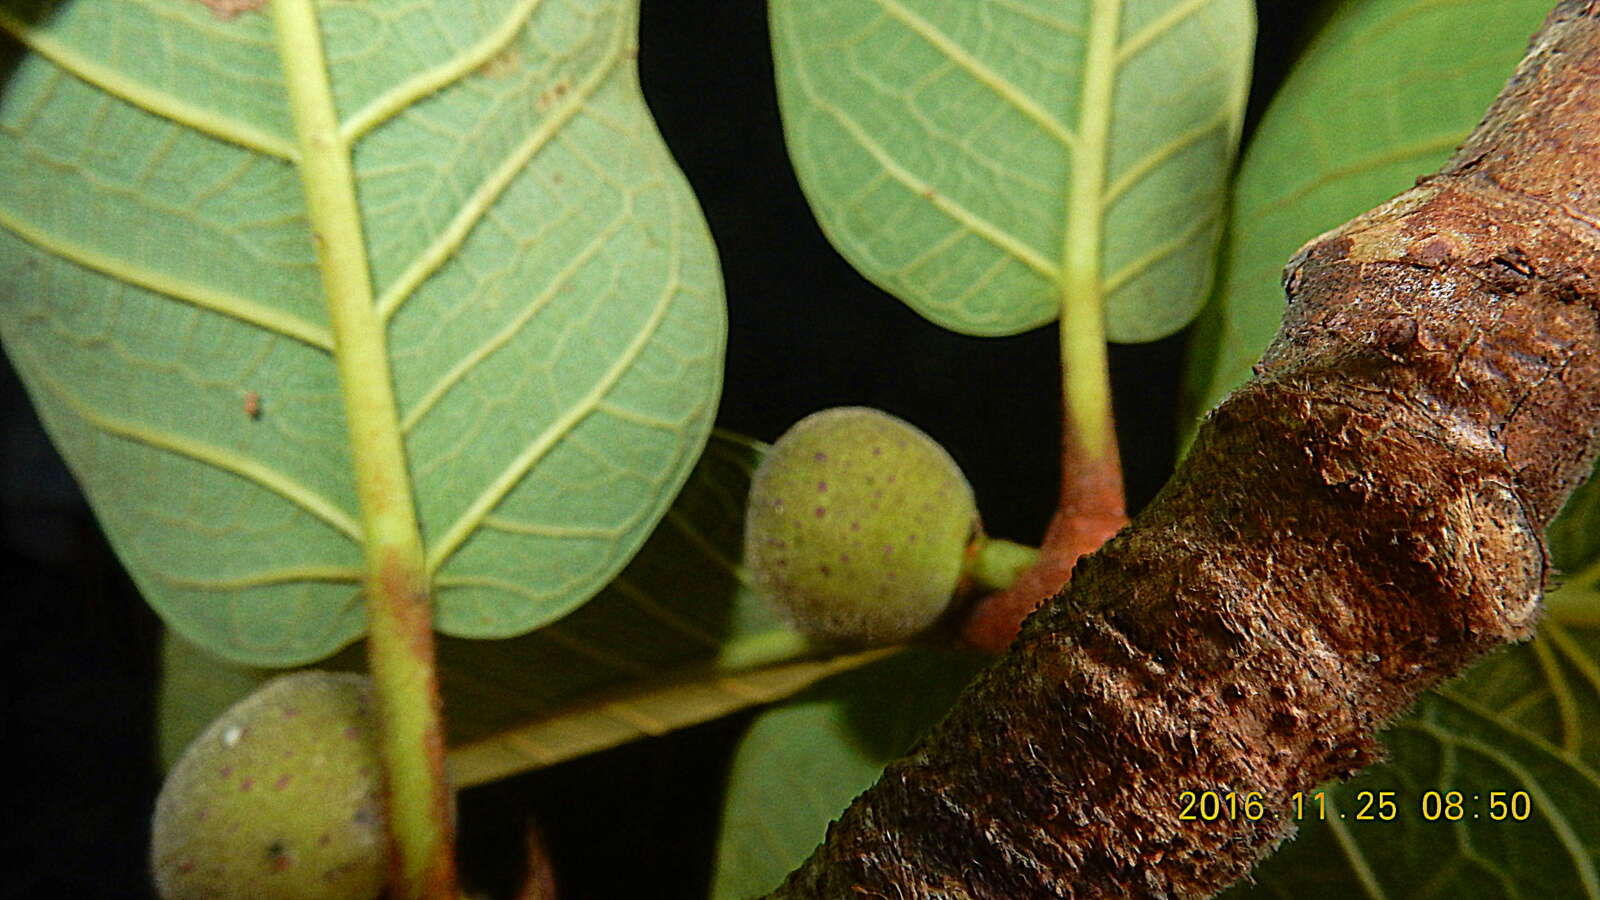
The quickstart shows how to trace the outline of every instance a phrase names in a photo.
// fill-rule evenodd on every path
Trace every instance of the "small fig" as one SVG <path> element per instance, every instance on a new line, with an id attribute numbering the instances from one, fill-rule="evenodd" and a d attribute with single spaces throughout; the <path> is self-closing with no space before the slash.
<path id="1" fill-rule="evenodd" d="M 967 549 L 980 528 L 973 492 L 956 462 L 934 439 L 905 421 L 876 409 L 846 406 L 814 413 L 794 425 L 776 442 L 752 478 L 745 530 L 745 558 L 760 592 L 781 609 L 803 632 L 819 637 L 872 646 L 903 641 L 929 628 L 946 612 L 962 578 Z"/>
<path id="2" fill-rule="evenodd" d="M 231 707 L 191 743 L 168 775 L 157 800 L 152 829 L 152 871 L 162 900 L 247 900 L 370 900 L 381 893 L 387 874 L 387 844 L 374 719 L 369 710 L 370 681 L 365 676 L 308 671 L 277 677 Z"/>

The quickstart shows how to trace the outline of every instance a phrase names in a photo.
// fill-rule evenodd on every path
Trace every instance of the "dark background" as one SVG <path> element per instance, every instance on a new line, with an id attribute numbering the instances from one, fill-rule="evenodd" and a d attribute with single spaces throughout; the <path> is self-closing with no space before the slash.
<path id="1" fill-rule="evenodd" d="M 665 137 L 699 196 L 721 255 L 730 309 L 726 386 L 718 424 L 767 440 L 810 411 L 845 403 L 878 406 L 912 421 L 944 443 L 972 480 L 988 527 L 996 535 L 1036 542 L 1050 511 L 1056 475 L 1058 379 L 1053 328 L 1004 339 L 970 339 L 934 327 L 858 276 L 827 244 L 810 215 L 784 155 L 762 2 L 701 3 L 644 0 L 639 63 L 647 97 Z M 15 374 L 0 360 L 0 591 L 11 619 L 0 647 L 5 689 L 0 731 L 16 752 L 6 790 L 5 843 L 24 864 L 0 878 L 0 895 L 33 898 L 148 897 L 145 861 L 149 811 L 160 784 L 154 761 L 153 698 L 160 626 L 110 552 L 80 494 L 34 417 Z M 705 897 L 725 766 L 748 713 L 462 794 L 463 863 L 479 884 L 504 892 L 514 877 L 523 821 L 530 812 L 543 823 L 567 900 L 609 897 Z M 1158 488 L 1172 464 L 1183 334 L 1149 345 L 1113 347 L 1116 412 L 1132 504 L 1142 504 Z M 1264 1 L 1251 123 L 1323 4 Z M 14 49 L 0 42 L 0 78 Z"/>

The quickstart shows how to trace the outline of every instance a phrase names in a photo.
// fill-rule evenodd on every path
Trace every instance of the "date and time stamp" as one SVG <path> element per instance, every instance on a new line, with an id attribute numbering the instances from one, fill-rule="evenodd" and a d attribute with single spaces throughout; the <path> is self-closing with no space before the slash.
<path id="1" fill-rule="evenodd" d="M 1326 790 L 1305 791 L 1290 795 L 1286 815 L 1293 821 L 1324 820 L 1333 819 L 1358 822 L 1392 822 L 1407 818 L 1429 822 L 1450 822 L 1473 821 L 1516 822 L 1527 821 L 1534 816 L 1534 804 L 1529 792 L 1518 790 L 1475 792 L 1448 790 L 1428 790 L 1412 797 L 1390 790 L 1362 790 L 1345 799 L 1354 803 L 1350 809 L 1338 808 Z M 1257 821 L 1276 816 L 1265 795 L 1258 791 L 1186 790 L 1178 794 L 1179 819 L 1186 821 Z"/>

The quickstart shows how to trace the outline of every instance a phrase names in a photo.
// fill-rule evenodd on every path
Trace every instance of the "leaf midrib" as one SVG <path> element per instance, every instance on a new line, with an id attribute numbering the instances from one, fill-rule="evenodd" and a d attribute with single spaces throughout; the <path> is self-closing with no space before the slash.
<path id="1" fill-rule="evenodd" d="M 376 308 L 348 140 L 342 134 L 316 11 L 310 0 L 275 0 L 273 7 L 280 58 L 300 152 L 299 168 L 335 346 L 334 356 L 344 403 L 369 580 L 385 565 L 420 577 L 424 557 L 393 387 L 393 372 L 381 316 Z"/>

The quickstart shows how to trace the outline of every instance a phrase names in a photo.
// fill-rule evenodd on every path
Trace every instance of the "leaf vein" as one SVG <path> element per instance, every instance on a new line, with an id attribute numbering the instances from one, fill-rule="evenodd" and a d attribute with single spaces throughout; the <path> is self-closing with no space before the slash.
<path id="1" fill-rule="evenodd" d="M 522 0 L 500 23 L 455 57 L 417 74 L 376 97 L 349 119 L 341 129 L 342 140 L 352 143 L 377 126 L 392 118 L 409 105 L 465 77 L 506 49 L 531 19 L 543 0 Z"/>
<path id="2" fill-rule="evenodd" d="M 360 583 L 364 573 L 358 567 L 322 565 L 303 565 L 282 568 L 229 578 L 207 579 L 173 575 L 152 569 L 152 574 L 158 579 L 174 586 L 207 591 L 239 591 L 275 585 L 307 582 Z"/>
<path id="3" fill-rule="evenodd" d="M 1104 292 L 1108 295 L 1116 291 L 1133 279 L 1206 232 L 1217 220 L 1221 214 L 1220 205 L 1213 205 L 1212 209 L 1197 218 L 1176 235 L 1121 267 L 1104 280 Z"/>
<path id="4" fill-rule="evenodd" d="M 1572 824 L 1556 805 L 1539 780 L 1527 769 L 1495 747 L 1443 729 L 1429 723 L 1408 722 L 1404 726 L 1429 734 L 1444 745 L 1458 747 L 1475 753 L 1496 764 L 1517 779 L 1532 797 L 1539 812 L 1543 815 L 1572 861 L 1578 877 L 1584 887 L 1586 896 L 1592 900 L 1600 900 L 1600 876 L 1596 873 L 1594 862 Z M 1584 771 L 1574 764 L 1574 771 Z"/>
<path id="5" fill-rule="evenodd" d="M 698 644 L 710 649 L 716 649 L 722 644 L 719 640 L 684 617 L 656 600 L 626 577 L 618 575 L 607 587 L 616 591 L 631 605 L 650 618 L 682 634 Z"/>
<path id="6" fill-rule="evenodd" d="M 687 540 L 697 549 L 720 568 L 735 578 L 742 585 L 753 590 L 754 584 L 753 577 L 748 568 L 732 560 L 718 548 L 685 516 L 674 509 L 670 508 L 665 512 L 665 519 Z"/>
<path id="7" fill-rule="evenodd" d="M 522 311 L 497 332 L 461 359 L 422 395 L 416 405 L 401 419 L 401 433 L 409 433 L 437 404 L 442 398 L 488 358 L 511 342 L 529 322 L 557 296 L 575 274 L 592 260 L 621 229 L 627 221 L 626 217 L 620 216 L 593 238 L 559 270 L 539 295 L 532 299 Z"/>
<path id="8" fill-rule="evenodd" d="M 0 11 L 0 29 L 34 52 L 75 77 L 104 91 L 109 95 L 159 117 L 187 126 L 197 131 L 242 147 L 292 162 L 298 159 L 299 154 L 294 142 L 249 123 L 195 104 L 149 85 L 134 80 L 111 67 L 87 56 L 47 33 L 31 27 L 7 12 Z"/>
<path id="9" fill-rule="evenodd" d="M 1576 703 L 1558 660 L 1546 641 L 1537 639 L 1532 644 L 1532 650 L 1544 675 L 1556 702 L 1561 734 L 1560 745 L 1564 751 L 1575 754 L 1580 750 L 1581 742 L 1580 717 Z"/>
<path id="10" fill-rule="evenodd" d="M 1122 194 L 1180 152 L 1221 128 L 1231 125 L 1235 119 L 1231 109 L 1223 109 L 1209 120 L 1176 136 L 1161 147 L 1144 157 L 1117 177 L 1105 191 L 1101 200 L 1102 210 L 1108 209 Z"/>
<path id="11" fill-rule="evenodd" d="M 1341 852 L 1345 858 L 1368 900 L 1387 900 L 1387 896 L 1360 847 L 1356 842 L 1344 823 L 1341 815 L 1337 813 L 1335 801 L 1330 795 L 1327 799 L 1329 815 L 1325 821 Z"/>
<path id="12" fill-rule="evenodd" d="M 857 123 L 842 110 L 812 93 L 813 104 L 822 112 L 835 120 L 882 168 L 889 177 L 936 208 L 971 233 L 985 240 L 1003 252 L 1015 258 L 1042 276 L 1052 279 L 1057 277 L 1057 268 L 1048 259 L 1001 228 L 937 190 L 933 186 L 902 166 Z"/>
<path id="13" fill-rule="evenodd" d="M 1149 46 L 1155 40 L 1210 4 L 1213 0 L 1188 0 L 1170 8 L 1126 40 L 1118 49 L 1115 62 L 1120 66 Z"/>
<path id="14" fill-rule="evenodd" d="M 0 225 L 24 240 L 56 256 L 88 269 L 208 311 L 215 312 L 328 352 L 334 349 L 330 330 L 299 317 L 227 292 L 192 283 L 133 263 L 57 236 L 4 210 L 0 210 Z"/>
<path id="15" fill-rule="evenodd" d="M 983 61 L 969 52 L 931 22 L 918 15 L 897 0 L 874 0 L 886 14 L 900 22 L 994 94 L 1020 112 L 1052 137 L 1070 149 L 1075 145 L 1076 139 L 1072 131 L 1019 88 Z"/>
<path id="16" fill-rule="evenodd" d="M 532 522 L 524 522 L 490 514 L 483 519 L 483 527 L 494 530 L 529 536 L 571 539 L 617 540 L 623 528 L 562 525 Z"/>
<path id="17" fill-rule="evenodd" d="M 450 258 L 526 166 L 576 114 L 587 100 L 615 71 L 623 57 L 620 30 L 618 38 L 608 53 L 576 88 L 565 95 L 564 102 L 550 113 L 477 188 L 450 222 L 433 241 L 380 296 L 377 302 L 380 315 L 386 321 L 423 282 Z"/>
<path id="18" fill-rule="evenodd" d="M 467 508 L 443 535 L 438 544 L 428 555 L 427 572 L 437 572 L 487 516 L 555 445 L 593 411 L 629 370 L 662 325 L 678 287 L 681 262 L 677 254 L 672 254 L 671 269 L 664 283 L 662 293 L 640 331 L 586 395 L 563 412 L 516 457 Z"/>
<path id="19" fill-rule="evenodd" d="M 315 491 L 258 461 L 224 448 L 99 413 L 71 393 L 67 387 L 44 373 L 41 367 L 38 381 L 88 424 L 108 434 L 172 453 L 238 476 L 259 485 L 298 506 L 357 543 L 361 541 L 361 529 L 352 516 Z"/>

